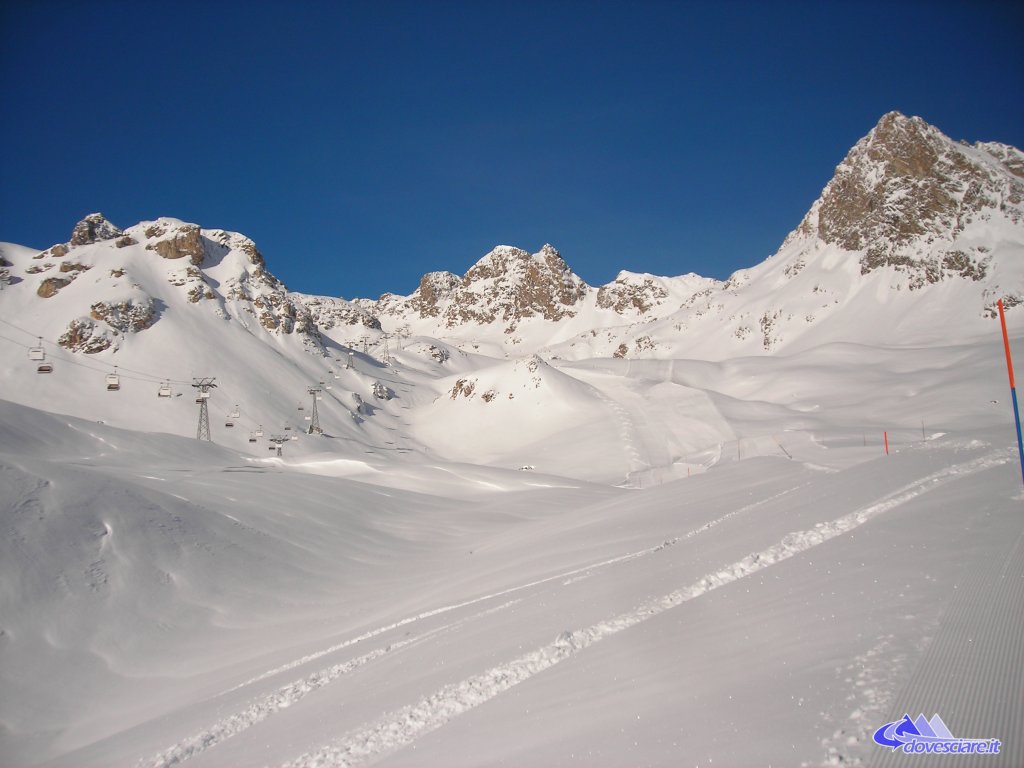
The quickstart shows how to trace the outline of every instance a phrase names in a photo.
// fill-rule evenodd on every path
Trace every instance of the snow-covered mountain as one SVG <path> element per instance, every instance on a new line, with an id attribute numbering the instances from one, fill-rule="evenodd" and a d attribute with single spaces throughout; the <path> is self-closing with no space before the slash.
<path id="1" fill-rule="evenodd" d="M 1020 481 L 994 301 L 1005 298 L 1015 350 L 1024 341 L 1021 152 L 1004 144 L 959 145 L 921 121 L 892 113 L 855 147 L 777 254 L 724 280 L 622 273 L 608 286 L 587 286 L 551 245 L 535 253 L 501 245 L 463 275 L 430 272 L 412 295 L 348 301 L 287 291 L 246 236 L 164 218 L 121 229 L 96 213 L 75 225 L 68 241 L 40 250 L 0 245 L 0 765 L 151 766 L 556 765 L 864 765 L 894 757 L 870 740 L 877 728 L 928 707 L 964 737 L 1004 738 L 1003 754 L 985 756 L 987 766 L 1020 766 L 1024 758 L 1016 700 L 1024 684 L 1018 650 L 1023 563 Z M 209 409 L 212 442 L 194 440 L 204 401 Z M 192 386 L 200 376 L 218 384 L 205 402 Z"/>
<path id="2" fill-rule="evenodd" d="M 495 248 L 461 278 L 449 273 L 429 273 L 410 297 L 387 295 L 367 306 L 390 329 L 405 322 L 423 334 L 497 342 L 507 350 L 539 351 L 576 360 L 593 356 L 724 359 L 738 355 L 793 351 L 833 340 L 867 343 L 917 344 L 950 337 L 962 339 L 985 331 L 999 297 L 1011 308 L 1024 297 L 1024 155 L 1013 147 L 992 142 L 970 146 L 953 141 L 920 119 L 889 112 L 849 153 L 810 210 L 774 256 L 721 282 L 692 275 L 670 278 L 622 273 L 613 283 L 596 288 L 586 285 L 548 244 L 536 255 L 508 247 Z"/>
<path id="3" fill-rule="evenodd" d="M 722 362 L 742 357 L 800 353 L 830 343 L 909 347 L 968 342 L 995 330 L 993 303 L 1003 297 L 1014 329 L 1024 325 L 1016 306 L 1024 295 L 1024 154 L 1004 144 L 958 144 L 921 120 L 890 112 L 851 150 L 810 210 L 774 256 L 721 282 L 691 274 L 669 277 L 624 272 L 606 286 L 588 286 L 550 244 L 535 253 L 499 245 L 460 277 L 445 271 L 426 274 L 413 295 L 352 300 L 292 293 L 274 276 L 254 243 L 245 236 L 165 218 L 121 230 L 97 213 L 76 224 L 68 241 L 39 252 L 13 245 L 0 246 L 7 283 L 0 297 L 0 313 L 13 361 L 0 375 L 11 400 L 124 426 L 188 435 L 197 433 L 192 377 L 216 376 L 214 421 L 224 420 L 221 440 L 246 448 L 255 432 L 304 433 L 312 423 L 310 386 L 321 387 L 320 416 L 327 432 L 376 447 L 384 444 L 469 459 L 489 454 L 496 461 L 523 461 L 542 441 L 525 429 L 522 442 L 505 438 L 510 428 L 562 407 L 563 395 L 548 361 L 695 359 Z M 657 427 L 661 438 L 678 444 L 677 458 L 732 438 L 729 429 L 694 430 L 682 441 L 669 421 Z M 526 397 L 507 384 L 524 365 L 541 366 L 542 376 Z M 598 387 L 577 391 L 580 417 L 609 407 Z M 39 376 L 26 351 L 43 345 L 54 374 Z M 125 386 L 118 395 L 94 397 L 116 366 Z M 619 476 L 646 470 L 623 452 L 617 464 Z M 156 400 L 159 382 L 171 384 L 178 398 Z M 419 405 L 431 404 L 414 425 L 408 418 Z M 383 440 L 392 431 L 405 437 Z"/>
<path id="4" fill-rule="evenodd" d="M 94 213 L 75 226 L 70 240 L 39 252 L 13 245 L 0 245 L 7 282 L 0 296 L 0 313 L 8 363 L 0 372 L 7 398 L 54 411 L 132 428 L 195 435 L 198 428 L 193 378 L 216 378 L 209 414 L 222 443 L 247 447 L 255 431 L 262 431 L 260 446 L 270 435 L 307 431 L 312 386 L 320 386 L 324 419 L 334 430 L 357 437 L 368 429 L 361 403 L 374 401 L 375 370 L 384 368 L 363 354 L 348 362 L 346 353 L 320 331 L 379 329 L 379 323 L 360 308 L 342 300 L 291 293 L 268 270 L 255 244 L 245 236 L 166 218 L 141 223 L 123 230 Z M 107 375 L 119 378 L 119 390 L 107 392 Z M 52 366 L 52 374 L 36 374 L 40 362 Z M 335 381 L 346 391 L 340 397 L 331 392 Z"/>

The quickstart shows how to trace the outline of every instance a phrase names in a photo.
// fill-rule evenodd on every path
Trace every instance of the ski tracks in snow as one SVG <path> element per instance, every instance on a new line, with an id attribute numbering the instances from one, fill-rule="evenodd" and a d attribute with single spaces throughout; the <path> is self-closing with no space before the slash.
<path id="1" fill-rule="evenodd" d="M 309 694 L 353 671 L 386 655 L 425 641 L 435 636 L 450 632 L 471 621 L 506 609 L 520 600 L 513 600 L 469 617 L 432 629 L 417 636 L 404 639 L 373 650 L 355 658 L 324 668 L 283 686 L 263 697 L 253 701 L 243 710 L 223 718 L 193 736 L 189 737 L 147 760 L 141 761 L 138 766 L 150 768 L 169 768 L 194 757 L 221 742 L 244 731 L 283 709 L 290 707 Z"/>
<path id="2" fill-rule="evenodd" d="M 197 756 L 227 739 L 237 735 L 298 702 L 307 695 L 384 656 L 460 628 L 471 621 L 499 612 L 519 602 L 523 598 L 517 598 L 457 621 L 370 651 L 357 657 L 324 668 L 281 686 L 271 693 L 253 700 L 240 711 L 224 717 L 201 731 L 138 763 L 138 768 L 170 768 Z M 656 545 L 468 600 L 432 609 L 368 631 L 355 637 L 266 671 L 222 693 L 226 695 L 410 624 L 559 580 L 565 586 L 593 575 L 598 570 L 654 554 L 701 534 L 733 518 L 806 487 L 808 482 L 764 498 L 727 513 L 681 535 L 667 539 Z M 528 664 L 524 670 L 534 674 L 544 668 Z M 503 674 L 505 680 L 515 679 Z"/>
<path id="3" fill-rule="evenodd" d="M 408 745 L 420 737 L 441 727 L 454 718 L 480 705 L 602 640 L 637 625 L 717 588 L 731 583 L 797 555 L 856 528 L 876 517 L 962 476 L 1004 464 L 1011 459 L 1010 451 L 1000 451 L 965 463 L 948 467 L 909 484 L 872 504 L 807 530 L 789 533 L 775 544 L 705 576 L 688 586 L 643 603 L 634 609 L 581 629 L 563 633 L 550 643 L 478 674 L 447 685 L 417 702 L 393 711 L 323 747 L 306 753 L 286 764 L 285 768 L 315 768 L 355 766 Z"/>
<path id="4" fill-rule="evenodd" d="M 689 586 L 645 602 L 630 611 L 603 620 L 582 629 L 564 632 L 550 643 L 480 673 L 445 686 L 417 702 L 391 712 L 314 751 L 308 752 L 285 765 L 290 768 L 358 765 L 412 743 L 421 736 L 604 639 L 650 619 L 674 607 L 817 546 L 962 475 L 996 466 L 1010 460 L 1009 451 L 1001 451 L 966 463 L 949 467 L 913 482 L 870 505 L 809 530 L 790 533 L 775 544 L 705 576 Z M 378 659 L 446 633 L 459 631 L 467 623 L 503 610 L 519 602 L 518 598 L 310 673 L 250 702 L 242 711 L 223 717 L 202 731 L 137 764 L 149 768 L 168 768 L 186 761 L 295 704 L 309 694 Z M 224 693 L 233 692 L 412 623 L 556 581 L 569 584 L 599 569 L 648 556 L 701 534 L 733 518 L 806 487 L 807 482 L 732 511 L 676 537 L 647 548 L 405 618 L 262 673 Z"/>

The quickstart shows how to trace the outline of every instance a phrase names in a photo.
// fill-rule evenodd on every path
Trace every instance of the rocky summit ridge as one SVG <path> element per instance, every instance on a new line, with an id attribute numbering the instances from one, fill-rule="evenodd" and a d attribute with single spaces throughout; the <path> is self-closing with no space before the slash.
<path id="1" fill-rule="evenodd" d="M 971 239 L 969 230 L 999 217 L 1019 226 L 1024 218 L 1024 154 L 1014 147 L 993 142 L 970 145 L 954 141 L 918 117 L 909 117 L 891 111 L 851 149 L 814 205 L 786 242 L 799 238 L 814 238 L 858 254 L 862 273 L 888 267 L 913 275 L 909 287 L 916 288 L 953 276 L 976 280 L 983 278 L 990 260 L 988 247 Z"/>
<path id="2" fill-rule="evenodd" d="M 507 244 L 492 249 L 461 276 L 445 271 L 425 273 L 413 294 L 352 300 L 290 292 L 269 270 L 254 242 L 243 235 L 163 217 L 121 229 L 96 212 L 74 226 L 69 240 L 15 262 L 5 256 L 0 277 L 14 285 L 22 281 L 61 316 L 60 344 L 68 350 L 93 354 L 117 350 L 126 334 L 140 334 L 161 321 L 167 307 L 174 313 L 194 304 L 222 319 L 273 335 L 297 335 L 309 348 L 325 355 L 323 333 L 344 344 L 362 335 L 396 330 L 437 339 L 486 340 L 506 354 L 546 353 L 570 358 L 693 355 L 712 359 L 782 350 L 798 342 L 857 339 L 866 332 L 859 316 L 892 314 L 890 325 L 904 322 L 909 300 L 891 301 L 901 291 L 923 294 L 938 283 L 956 287 L 959 316 L 991 319 L 997 298 L 1011 308 L 1024 300 L 1024 154 L 1012 146 L 993 142 L 970 144 L 954 141 L 920 118 L 890 112 L 848 152 L 811 208 L 772 258 L 720 281 L 691 274 L 669 277 L 622 272 L 607 286 L 589 286 L 550 243 L 533 253 Z M 937 314 L 931 321 L 938 328 L 948 322 Z M 91 270 L 91 277 L 88 289 L 80 277 Z M 934 301 L 920 305 L 933 312 Z"/>

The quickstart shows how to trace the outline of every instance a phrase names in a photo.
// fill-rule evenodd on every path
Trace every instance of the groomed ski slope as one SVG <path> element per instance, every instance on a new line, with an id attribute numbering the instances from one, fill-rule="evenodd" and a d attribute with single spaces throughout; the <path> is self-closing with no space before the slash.
<path id="1" fill-rule="evenodd" d="M 1005 429 L 955 430 L 896 445 L 890 456 L 857 440 L 791 440 L 792 454 L 719 462 L 709 472 L 632 490 L 542 474 L 438 462 L 405 466 L 368 455 L 365 461 L 255 458 L 174 436 L 135 433 L 2 403 L 2 657 L 0 764 L 84 766 L 385 765 L 877 765 L 885 753 L 869 740 L 876 727 L 910 713 L 937 711 L 958 736 L 1001 738 L 1005 750 L 985 765 L 1021 765 L 1020 655 L 1024 514 L 1012 432 Z"/>

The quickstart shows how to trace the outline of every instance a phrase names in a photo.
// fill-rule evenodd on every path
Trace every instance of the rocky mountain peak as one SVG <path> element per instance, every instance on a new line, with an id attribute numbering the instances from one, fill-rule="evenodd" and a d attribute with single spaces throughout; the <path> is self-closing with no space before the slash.
<path id="1" fill-rule="evenodd" d="M 387 294 L 373 305 L 373 311 L 382 315 L 401 317 L 410 313 L 421 318 L 437 318 L 449 328 L 466 323 L 486 325 L 497 322 L 505 322 L 505 331 L 510 334 L 522 319 L 532 317 L 558 320 L 575 314 L 575 308 L 588 294 L 590 287 L 574 273 L 554 246 L 546 243 L 536 254 L 508 245 L 497 246 L 475 263 L 461 278 L 449 272 L 434 272 L 424 275 L 416 291 L 408 297 L 399 297 Z"/>
<path id="2" fill-rule="evenodd" d="M 92 213 L 77 223 L 73 229 L 69 242 L 70 246 L 79 246 L 116 238 L 123 234 L 121 230 L 104 217 L 103 213 Z"/>
<path id="3" fill-rule="evenodd" d="M 786 244 L 799 237 L 815 238 L 850 251 L 860 251 L 861 272 L 865 274 L 885 266 L 912 273 L 910 288 L 954 274 L 979 280 L 984 274 L 985 258 L 957 245 L 958 238 L 971 224 L 981 224 L 998 215 L 1018 224 L 1024 214 L 1024 182 L 1013 169 L 1024 169 L 1020 151 L 1005 145 L 977 145 L 973 147 L 952 140 L 920 118 L 890 112 L 851 149 L 818 199 Z M 946 248 L 935 247 L 942 240 Z"/>
<path id="4" fill-rule="evenodd" d="M 531 254 L 521 249 L 505 246 L 497 247 L 475 264 L 463 277 L 462 288 L 449 310 L 449 325 L 468 320 L 487 324 L 499 318 L 508 323 L 506 330 L 511 332 L 522 318 L 540 316 L 548 320 L 557 320 L 574 314 L 572 308 L 586 296 L 589 286 L 572 271 L 553 246 L 545 245 L 538 253 Z"/>

